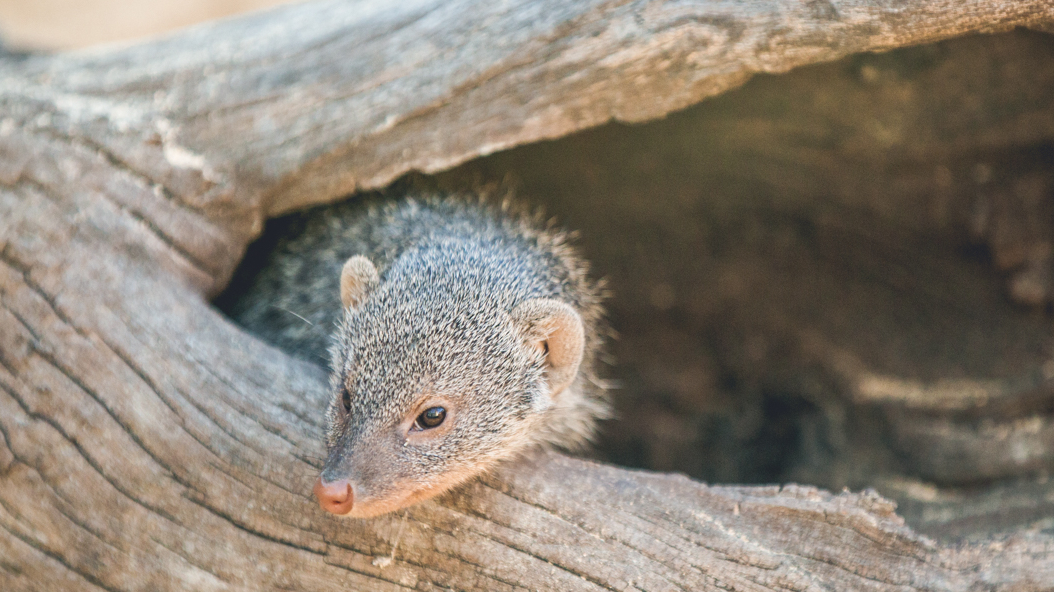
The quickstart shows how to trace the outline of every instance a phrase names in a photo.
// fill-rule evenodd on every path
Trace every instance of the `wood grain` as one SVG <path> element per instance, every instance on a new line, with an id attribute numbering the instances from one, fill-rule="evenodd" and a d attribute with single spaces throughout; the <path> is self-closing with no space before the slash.
<path id="1" fill-rule="evenodd" d="M 675 476 L 647 474 L 546 454 L 488 476 L 459 494 L 374 521 L 340 521 L 322 514 L 308 495 L 319 464 L 323 371 L 288 357 L 244 334 L 209 306 L 266 217 L 386 183 L 409 170 L 438 171 L 479 155 L 614 120 L 634 122 L 662 116 L 741 83 L 755 72 L 775 72 L 856 52 L 1054 22 L 1054 8 L 1047 1 L 998 2 L 617 2 L 317 2 L 196 28 L 159 41 L 120 49 L 0 60 L 0 582 L 4 590 L 260 590 L 369 589 L 767 590 L 1042 589 L 1054 580 L 1054 538 L 1036 534 L 993 543 L 941 547 L 906 530 L 888 503 L 868 493 L 835 495 L 803 487 L 713 488 Z"/>

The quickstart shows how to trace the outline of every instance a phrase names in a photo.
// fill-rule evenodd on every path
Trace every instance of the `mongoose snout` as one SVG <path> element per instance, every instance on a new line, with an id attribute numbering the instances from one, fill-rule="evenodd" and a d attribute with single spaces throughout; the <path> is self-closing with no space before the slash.
<path id="1" fill-rule="evenodd" d="M 577 447 L 592 437 L 596 420 L 608 416 L 606 396 L 593 367 L 605 335 L 600 286 L 588 278 L 586 265 L 567 243 L 567 235 L 506 205 L 493 206 L 464 199 L 432 197 L 409 198 L 369 208 L 342 203 L 308 220 L 301 234 L 280 245 L 273 262 L 257 281 L 275 300 L 253 305 L 239 316 L 242 323 L 294 352 L 317 352 L 320 328 L 336 327 L 331 349 L 332 395 L 326 417 L 327 459 L 313 491 L 321 506 L 331 513 L 354 517 L 370 517 L 403 508 L 451 489 L 499 463 L 537 446 Z"/>
<path id="2" fill-rule="evenodd" d="M 323 509 L 334 514 L 343 515 L 351 511 L 354 501 L 354 493 L 351 484 L 344 480 L 339 480 L 333 483 L 325 481 L 321 475 L 314 485 L 314 493 Z"/>

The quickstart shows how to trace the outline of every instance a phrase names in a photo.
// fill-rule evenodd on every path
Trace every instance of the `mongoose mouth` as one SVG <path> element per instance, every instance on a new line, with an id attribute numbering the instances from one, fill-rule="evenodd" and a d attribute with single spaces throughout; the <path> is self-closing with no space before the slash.
<path id="1" fill-rule="evenodd" d="M 399 510 L 440 495 L 464 483 L 483 471 L 478 468 L 465 468 L 455 471 L 448 471 L 430 485 L 423 487 L 418 483 L 394 487 L 392 492 L 381 497 L 372 497 L 356 491 L 355 487 L 348 479 L 342 479 L 332 482 L 325 481 L 321 476 L 316 480 L 313 490 L 315 496 L 323 510 L 338 516 L 356 518 L 370 518 Z"/>
<path id="2" fill-rule="evenodd" d="M 397 498 L 377 499 L 356 499 L 354 488 L 348 480 L 344 479 L 333 482 L 327 482 L 320 476 L 315 483 L 313 492 L 322 509 L 334 515 L 358 518 L 368 518 L 388 513 L 406 507 L 436 494 L 429 491 L 410 492 L 410 495 Z"/>
<path id="3" fill-rule="evenodd" d="M 345 479 L 330 483 L 319 477 L 313 488 L 314 494 L 323 510 L 338 516 L 358 518 L 367 518 L 377 516 L 403 508 L 434 495 L 430 492 L 413 492 L 407 497 L 400 499 L 368 500 L 360 500 L 356 503 L 353 486 Z"/>

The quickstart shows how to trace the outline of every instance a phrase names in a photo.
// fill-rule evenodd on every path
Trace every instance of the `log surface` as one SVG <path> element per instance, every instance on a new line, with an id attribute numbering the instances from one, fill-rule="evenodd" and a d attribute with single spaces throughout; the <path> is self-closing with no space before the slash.
<path id="1" fill-rule="evenodd" d="M 776 72 L 853 53 L 1054 22 L 1050 2 L 674 2 L 433 2 L 316 2 L 190 29 L 167 39 L 127 47 L 0 61 L 0 588 L 7 590 L 270 590 L 360 589 L 763 590 L 1044 589 L 1054 578 L 1054 538 L 1039 534 L 953 547 L 939 546 L 907 530 L 888 503 L 871 494 L 831 494 L 804 487 L 709 487 L 680 477 L 622 470 L 546 453 L 491 475 L 456 494 L 375 521 L 342 521 L 322 514 L 308 493 L 319 465 L 326 377 L 319 368 L 290 358 L 244 334 L 209 306 L 267 217 L 389 182 L 408 170 L 436 171 L 506 147 L 563 135 L 611 120 L 634 122 L 659 117 L 742 83 L 755 72 Z"/>

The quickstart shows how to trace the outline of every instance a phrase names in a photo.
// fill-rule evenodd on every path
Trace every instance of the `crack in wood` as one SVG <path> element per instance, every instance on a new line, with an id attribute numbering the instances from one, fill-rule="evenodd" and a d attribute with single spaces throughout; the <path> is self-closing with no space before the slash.
<path id="1" fill-rule="evenodd" d="M 374 580 L 381 581 L 395 585 L 402 589 L 409 590 L 414 590 L 418 588 L 407 586 L 403 583 L 390 578 L 386 578 L 380 575 L 371 573 L 357 569 L 342 563 L 331 561 L 327 553 L 323 560 L 326 565 Z"/>
<path id="2" fill-rule="evenodd" d="M 597 538 L 608 544 L 613 543 L 646 557 L 658 565 L 672 569 L 670 565 L 671 558 L 688 554 L 687 550 L 678 548 L 669 541 L 661 539 L 648 532 L 634 528 L 628 524 L 623 524 L 628 528 L 647 537 L 657 543 L 670 549 L 674 553 L 667 556 L 658 556 L 652 551 L 631 544 L 621 536 L 608 536 L 602 538 L 584 526 L 568 521 L 562 516 L 547 510 L 536 504 L 510 495 L 486 483 L 480 482 L 483 486 L 503 496 L 533 508 L 541 509 L 552 516 L 560 518 L 583 535 Z M 705 549 L 721 559 L 751 567 L 759 567 L 763 569 L 775 569 L 768 566 L 750 564 L 735 560 L 726 553 L 705 546 L 672 532 L 666 530 L 694 548 Z M 493 517 L 476 514 L 468 514 L 491 524 L 532 538 L 535 534 L 515 527 L 507 523 L 498 521 Z M 481 530 L 473 528 L 472 531 L 505 546 L 516 548 L 512 543 L 494 538 Z M 691 569 L 701 577 L 707 576 L 697 565 L 684 561 L 683 566 Z M 681 589 L 680 585 L 660 573 L 656 572 L 657 576 L 668 581 L 670 585 Z M 553 563 L 551 559 L 536 557 L 565 570 L 573 570 L 573 568 Z M 653 524 L 640 516 L 630 514 L 629 517 L 637 519 Z"/>
<path id="3" fill-rule="evenodd" d="M 192 496 L 184 496 L 184 498 L 213 515 L 221 519 L 226 523 L 243 532 L 257 538 L 289 548 L 310 553 L 313 555 L 324 555 L 324 551 L 277 537 L 254 529 L 251 525 L 243 524 L 240 520 L 216 507 L 209 505 L 202 500 Z"/>
<path id="4" fill-rule="evenodd" d="M 53 133 L 48 136 L 60 142 L 64 141 L 74 145 L 79 145 L 87 151 L 100 155 L 112 168 L 127 174 L 139 182 L 141 187 L 157 192 L 167 201 L 191 212 L 198 214 L 207 219 L 208 217 L 204 209 L 193 205 L 178 197 L 163 183 L 153 178 L 119 157 L 104 145 L 88 136 L 72 133 L 72 129 L 62 133 L 51 129 Z"/>
<path id="5" fill-rule="evenodd" d="M 96 193 L 104 198 L 107 203 L 139 224 L 143 228 L 147 229 L 158 241 L 171 250 L 173 254 L 201 273 L 215 279 L 218 272 L 214 267 L 190 253 L 165 233 L 151 220 L 144 215 L 115 200 L 103 190 Z M 47 186 L 35 179 L 31 179 L 24 174 L 20 181 L 21 185 L 32 189 L 47 197 L 56 204 L 64 204 L 66 200 Z"/>
<path id="6" fill-rule="evenodd" d="M 854 572 L 832 561 L 807 555 L 801 555 L 774 550 L 761 546 L 758 541 L 738 536 L 736 539 L 749 544 L 757 550 L 774 557 L 799 557 L 831 565 L 863 579 L 871 579 L 879 583 L 899 585 L 906 585 L 878 579 Z M 729 562 L 749 567 L 778 571 L 779 567 L 746 561 L 727 552 L 707 546 L 695 540 L 680 536 L 681 540 L 698 548 L 705 549 Z M 630 544 L 622 537 L 606 538 L 605 541 L 614 541 L 661 564 L 668 562 L 669 558 L 651 557 L 645 549 Z M 564 517 L 544 507 L 511 495 L 483 482 L 484 486 L 517 501 L 542 510 L 566 521 Z M 815 574 L 810 574 L 792 564 L 782 564 L 792 573 L 796 573 L 813 584 L 819 584 Z M 888 543 L 884 541 L 873 540 L 857 530 L 834 524 L 830 524 L 844 529 L 873 543 L 885 547 Z M 670 530 L 640 514 L 627 514 L 629 518 L 641 520 L 670 533 Z M 572 522 L 566 522 L 587 533 L 591 533 L 588 529 Z M 896 556 L 915 559 L 925 563 L 929 562 L 915 556 L 896 555 Z M 671 544 L 648 533 L 648 537 L 664 544 Z M 703 575 L 697 566 L 690 564 L 688 565 Z M 701 535 L 702 533 L 688 530 L 694 534 Z M 728 529 L 725 525 L 721 529 Z"/>
<path id="7" fill-rule="evenodd" d="M 106 472 L 72 436 L 68 434 L 62 426 L 54 420 L 32 411 L 11 386 L 0 381 L 0 389 L 10 396 L 28 417 L 36 421 L 43 422 L 56 431 L 59 436 L 73 447 L 87 464 L 91 468 L 105 481 L 126 499 L 148 511 L 161 517 L 180 528 L 186 528 L 182 522 L 162 507 L 156 507 L 138 498 L 128 491 Z M 2 423 L 0 429 L 3 429 Z"/>
<path id="8" fill-rule="evenodd" d="M 94 469 L 116 489 L 132 500 L 150 510 L 158 513 L 178 524 L 174 517 L 159 508 L 153 508 L 132 496 L 122 488 L 87 456 L 87 452 L 58 425 L 49 419 L 30 412 L 20 399 L 11 391 L 11 395 L 30 416 L 47 423 L 57 430 L 62 436 L 73 444 L 89 464 Z M 129 359 L 112 348 L 107 348 L 113 353 L 143 380 L 144 384 L 175 413 L 177 417 L 182 417 L 152 381 Z M 219 464 L 212 463 L 213 467 L 232 478 L 238 480 L 227 460 L 197 436 L 181 424 L 181 429 L 213 455 Z M 42 288 L 31 283 L 23 271 L 23 278 L 27 286 L 34 290 L 51 308 L 60 319 L 83 337 L 88 338 L 87 334 L 77 328 L 70 319 L 57 311 L 55 304 Z M 39 343 L 32 348 L 39 355 L 68 378 L 72 377 L 61 367 L 52 355 L 44 355 Z M 179 479 L 169 466 L 148 451 L 143 450 L 149 455 L 166 471 L 173 480 L 190 489 L 195 489 Z M 113 412 L 87 390 L 86 385 L 76 384 L 87 394 L 96 400 L 134 440 L 136 436 L 115 417 Z M 253 474 L 254 477 L 273 485 L 301 500 L 304 496 L 260 475 Z M 27 331 L 33 333 L 26 320 L 22 318 L 14 311 L 8 309 L 16 319 L 26 327 Z M 283 521 L 288 526 L 313 536 L 319 536 L 313 532 Z M 219 427 L 210 415 L 196 406 L 200 413 Z M 256 488 L 243 481 L 238 481 L 250 491 Z M 261 449 L 258 454 L 264 454 Z"/>
<path id="9" fill-rule="evenodd" d="M 252 422 L 267 432 L 278 437 L 295 449 L 299 449 L 300 445 L 290 439 L 284 434 L 275 428 L 264 423 L 258 418 L 232 405 L 227 405 L 227 407 L 242 417 Z M 225 377 L 220 375 L 203 360 L 199 360 L 190 356 L 192 360 L 201 365 L 206 371 L 211 376 L 230 389 L 231 392 L 244 396 L 248 395 L 237 388 L 234 384 Z"/>
<path id="10" fill-rule="evenodd" d="M 0 523 L 0 527 L 11 536 L 39 553 L 51 559 L 59 564 L 69 572 L 81 578 L 94 588 L 104 590 L 107 592 L 123 592 L 122 590 L 108 586 L 88 570 L 83 571 L 77 568 L 68 562 L 62 557 L 39 545 L 31 539 L 11 530 L 6 524 Z"/>
<path id="11" fill-rule="evenodd" d="M 228 584 L 233 583 L 216 571 L 215 571 L 194 560 L 190 555 L 176 545 L 172 544 L 164 539 L 150 535 L 149 539 L 159 546 L 179 557 L 188 564 L 209 574 L 221 581 Z"/>

